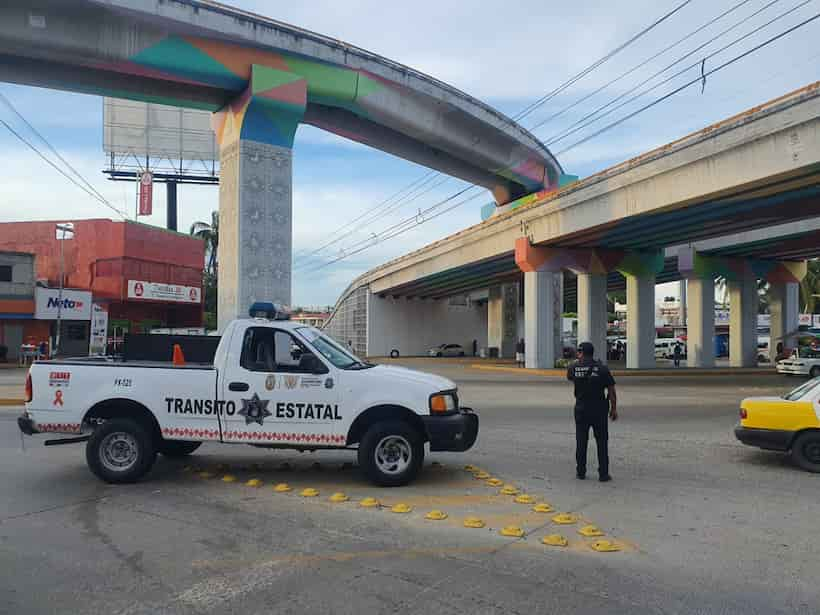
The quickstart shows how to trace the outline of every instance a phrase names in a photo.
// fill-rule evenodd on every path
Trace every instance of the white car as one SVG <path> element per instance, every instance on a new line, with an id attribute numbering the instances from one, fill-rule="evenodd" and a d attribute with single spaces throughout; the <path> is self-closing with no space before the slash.
<path id="1" fill-rule="evenodd" d="M 820 350 L 815 350 L 806 347 L 802 347 L 795 350 L 789 358 L 778 361 L 776 365 L 776 369 L 778 373 L 792 375 L 802 375 L 809 376 L 813 378 L 820 376 Z"/>
<path id="2" fill-rule="evenodd" d="M 465 356 L 465 352 L 462 346 L 458 344 L 442 344 L 442 345 L 429 349 L 428 355 L 432 357 L 460 357 Z"/>
<path id="3" fill-rule="evenodd" d="M 27 435 L 48 433 L 67 434 L 75 437 L 47 441 L 47 445 L 85 441 L 87 465 L 100 479 L 113 483 L 135 482 L 149 471 L 158 453 L 171 457 L 190 455 L 204 442 L 250 445 L 263 448 L 308 450 L 356 448 L 360 466 L 370 480 L 382 486 L 400 486 L 414 479 L 421 469 L 426 443 L 431 451 L 466 451 L 476 442 L 479 418 L 469 409 L 460 407 L 456 385 L 448 379 L 399 367 L 364 363 L 317 329 L 282 319 L 272 304 L 255 304 L 251 314 L 265 313 L 267 318 L 240 319 L 229 324 L 220 340 L 212 365 L 186 364 L 181 356 L 173 363 L 75 360 L 34 362 L 26 380 L 26 410 L 17 425 Z"/>

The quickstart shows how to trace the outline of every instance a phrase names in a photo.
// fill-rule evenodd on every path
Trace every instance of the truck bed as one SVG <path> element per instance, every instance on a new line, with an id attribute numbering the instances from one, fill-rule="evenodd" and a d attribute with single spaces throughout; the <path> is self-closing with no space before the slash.
<path id="1" fill-rule="evenodd" d="M 62 366 L 71 365 L 87 367 L 93 366 L 110 367 L 164 368 L 165 369 L 173 369 L 214 370 L 213 363 L 186 363 L 183 365 L 175 365 L 171 362 L 165 361 L 127 361 L 122 359 L 100 358 L 90 358 L 78 358 L 58 359 L 39 361 L 35 361 L 35 364 L 44 365 L 57 365 Z"/>

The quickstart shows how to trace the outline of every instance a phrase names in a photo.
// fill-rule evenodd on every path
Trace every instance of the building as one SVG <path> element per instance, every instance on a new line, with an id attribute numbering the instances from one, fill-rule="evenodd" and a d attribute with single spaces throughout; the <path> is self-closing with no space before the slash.
<path id="1" fill-rule="evenodd" d="M 34 255 L 30 253 L 0 251 L 0 345 L 6 348 L 6 356 L 8 360 L 17 360 L 22 345 L 27 342 L 32 343 L 49 337 L 49 327 L 47 322 L 35 320 L 35 298 Z"/>
<path id="2" fill-rule="evenodd" d="M 61 350 L 64 354 L 79 355 L 102 351 L 120 342 L 126 332 L 148 332 L 157 327 L 201 327 L 203 319 L 202 275 L 205 247 L 203 241 L 186 235 L 135 222 L 95 219 L 75 221 L 72 239 L 57 240 L 56 222 L 20 222 L 0 223 L 0 252 L 7 253 L 5 258 L 19 261 L 13 268 L 15 282 L 11 282 L 20 298 L 5 299 L 0 305 L 4 336 L 8 328 L 8 346 L 17 345 L 17 340 L 55 343 L 57 311 L 65 322 L 61 328 Z M 61 269 L 64 292 L 62 304 L 58 308 Z M 13 320 L 23 321 L 22 330 L 9 324 Z M 0 285 L 0 299 L 14 294 L 5 292 Z M 26 265 L 32 273 L 26 275 Z"/>
<path id="3" fill-rule="evenodd" d="M 291 315 L 291 320 L 305 325 L 318 328 L 322 328 L 331 314 L 324 312 L 300 312 Z"/>

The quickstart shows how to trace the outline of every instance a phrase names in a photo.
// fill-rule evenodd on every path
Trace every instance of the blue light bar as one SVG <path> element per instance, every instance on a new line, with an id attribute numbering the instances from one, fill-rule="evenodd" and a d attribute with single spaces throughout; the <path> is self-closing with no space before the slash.
<path id="1" fill-rule="evenodd" d="M 249 309 L 249 315 L 254 318 L 263 318 L 271 320 L 287 320 L 291 317 L 288 311 L 284 306 L 270 302 L 254 302 Z"/>

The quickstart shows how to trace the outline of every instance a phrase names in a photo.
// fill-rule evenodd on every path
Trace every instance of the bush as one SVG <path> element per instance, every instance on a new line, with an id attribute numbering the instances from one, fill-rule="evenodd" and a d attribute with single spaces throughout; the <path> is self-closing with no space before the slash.
<path id="1" fill-rule="evenodd" d="M 564 358 L 560 358 L 562 359 L 557 359 L 555 362 L 555 368 L 567 368 L 571 361 L 570 359 Z"/>

